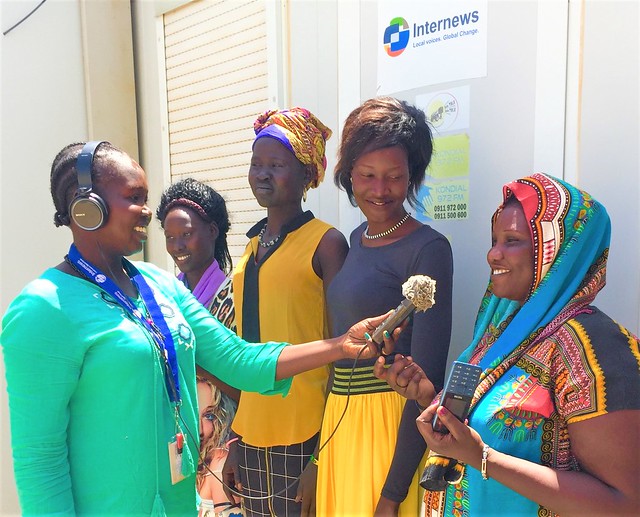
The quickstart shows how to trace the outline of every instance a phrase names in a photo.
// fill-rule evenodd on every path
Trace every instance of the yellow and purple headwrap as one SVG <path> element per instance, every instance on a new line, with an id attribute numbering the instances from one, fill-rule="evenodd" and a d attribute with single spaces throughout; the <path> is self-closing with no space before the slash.
<path id="1" fill-rule="evenodd" d="M 324 178 L 326 166 L 325 147 L 326 141 L 330 138 L 332 131 L 307 109 L 299 107 L 294 107 L 287 110 L 270 110 L 259 116 L 254 123 L 254 129 L 256 136 L 254 143 L 261 137 L 270 137 L 276 139 L 292 152 L 301 163 L 311 169 L 313 177 L 309 185 L 310 188 L 316 188 Z"/>

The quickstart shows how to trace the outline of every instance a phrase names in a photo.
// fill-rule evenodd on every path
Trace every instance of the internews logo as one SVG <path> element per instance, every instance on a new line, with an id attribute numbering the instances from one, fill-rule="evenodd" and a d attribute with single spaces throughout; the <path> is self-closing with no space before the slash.
<path id="1" fill-rule="evenodd" d="M 410 33 L 407 21 L 401 17 L 393 18 L 384 33 L 383 44 L 388 56 L 395 57 L 401 54 L 407 46 L 409 41 Z"/>

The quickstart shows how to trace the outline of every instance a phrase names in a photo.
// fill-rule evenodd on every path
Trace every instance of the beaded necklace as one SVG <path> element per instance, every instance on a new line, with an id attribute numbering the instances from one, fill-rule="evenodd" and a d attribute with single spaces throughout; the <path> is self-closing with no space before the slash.
<path id="1" fill-rule="evenodd" d="M 265 225 L 260 231 L 258 235 L 258 242 L 260 246 L 264 248 L 268 248 L 274 246 L 279 240 L 280 239 L 280 235 L 278 235 L 271 240 L 267 242 L 263 242 L 263 237 L 266 230 L 266 223 Z"/>
<path id="2" fill-rule="evenodd" d="M 364 232 L 364 238 L 371 240 L 381 238 L 389 235 L 399 228 L 403 224 L 407 221 L 409 217 L 409 213 L 405 213 L 401 220 L 393 226 L 387 230 L 383 232 L 377 234 L 371 235 L 368 232 L 369 228 L 368 224 Z"/>

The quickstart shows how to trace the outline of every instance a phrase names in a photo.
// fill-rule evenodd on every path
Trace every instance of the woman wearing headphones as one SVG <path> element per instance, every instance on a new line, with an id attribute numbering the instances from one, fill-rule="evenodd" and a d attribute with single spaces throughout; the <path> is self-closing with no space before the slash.
<path id="1" fill-rule="evenodd" d="M 51 192 L 56 209 L 55 225 L 70 227 L 74 240 L 64 260 L 27 285 L 9 307 L 3 319 L 2 342 L 7 378 L 15 475 L 23 514 L 196 515 L 195 472 L 198 456 L 198 420 L 195 368 L 196 363 L 224 381 L 246 391 L 286 395 L 295 374 L 347 357 L 376 357 L 377 347 L 365 338 L 384 317 L 372 318 L 354 325 L 346 336 L 294 346 L 283 343 L 248 344 L 217 321 L 177 278 L 148 263 L 127 261 L 126 257 L 142 249 L 152 213 L 147 204 L 148 187 L 145 172 L 130 156 L 105 141 L 67 145 L 56 157 L 51 168 Z M 387 352 L 393 348 L 393 339 L 386 341 Z"/>

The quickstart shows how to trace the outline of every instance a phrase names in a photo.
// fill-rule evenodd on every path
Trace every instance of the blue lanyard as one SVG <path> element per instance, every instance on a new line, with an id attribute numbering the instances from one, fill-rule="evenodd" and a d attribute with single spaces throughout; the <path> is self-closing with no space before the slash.
<path id="1" fill-rule="evenodd" d="M 155 297 L 150 287 L 143 276 L 131 262 L 124 258 L 122 259 L 125 270 L 137 287 L 144 303 L 149 313 L 149 318 L 145 318 L 129 297 L 122 292 L 115 282 L 105 275 L 95 266 L 83 258 L 76 246 L 72 243 L 67 256 L 69 261 L 77 270 L 110 295 L 149 332 L 163 359 L 163 366 L 166 387 L 171 401 L 179 406 L 181 402 L 178 366 L 173 337 Z"/>

